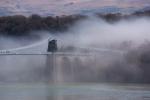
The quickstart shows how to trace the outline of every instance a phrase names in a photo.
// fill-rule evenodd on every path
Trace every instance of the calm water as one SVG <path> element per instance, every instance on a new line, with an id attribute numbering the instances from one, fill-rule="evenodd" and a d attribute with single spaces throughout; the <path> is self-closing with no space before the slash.
<path id="1" fill-rule="evenodd" d="M 103 74 L 102 72 L 100 75 L 98 73 L 103 71 L 104 70 L 100 69 L 105 67 L 102 62 L 107 61 L 112 61 L 112 59 L 120 57 L 121 56 L 116 55 L 116 56 L 108 54 L 99 55 L 97 59 L 103 58 L 97 64 L 95 58 L 96 57 L 85 57 L 87 56 L 79 57 L 71 57 L 49 56 L 25 56 L 21 55 L 7 56 L 1 56 L 0 62 L 1 66 L 0 75 L 1 75 L 0 80 L 0 100 L 150 100 L 150 85 L 128 84 L 113 84 L 103 83 L 97 82 L 102 78 Z M 111 79 L 115 80 L 116 75 Z M 100 78 L 96 78 L 100 76 L 102 76 Z M 95 82 L 98 84 L 91 83 Z M 47 83 L 51 83 L 52 84 L 47 84 Z M 109 75 L 111 75 L 110 73 L 109 71 Z M 76 83 L 76 82 L 80 82 L 80 83 Z M 48 74 L 44 73 L 47 72 Z M 47 70 L 49 71 L 44 71 Z M 41 82 L 43 83 L 38 83 Z"/>
<path id="2" fill-rule="evenodd" d="M 55 85 L 37 84 L 8 84 L 2 85 L 1 83 L 0 88 L 0 100 L 150 100 L 150 86 L 148 85 L 135 85 L 113 84 L 75 84 L 59 85 Z"/>

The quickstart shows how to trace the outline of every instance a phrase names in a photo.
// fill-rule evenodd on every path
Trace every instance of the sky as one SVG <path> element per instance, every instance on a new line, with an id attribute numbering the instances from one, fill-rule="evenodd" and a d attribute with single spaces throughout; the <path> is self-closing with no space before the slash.
<path id="1" fill-rule="evenodd" d="M 119 7 L 123 8 L 127 8 L 132 7 L 139 8 L 145 6 L 149 6 L 150 2 L 150 0 L 0 0 L 0 10 L 4 12 L 10 12 L 20 14 L 24 13 L 25 14 L 29 14 L 33 13 L 49 15 L 54 15 L 52 14 L 59 15 L 67 14 L 78 13 L 82 13 L 82 11 L 89 10 L 89 11 L 95 9 L 93 10 L 98 9 L 102 7 L 111 6 Z"/>

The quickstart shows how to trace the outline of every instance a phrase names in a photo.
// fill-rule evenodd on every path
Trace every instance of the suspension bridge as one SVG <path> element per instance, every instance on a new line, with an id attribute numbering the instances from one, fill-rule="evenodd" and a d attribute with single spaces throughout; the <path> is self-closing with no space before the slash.
<path id="1" fill-rule="evenodd" d="M 62 51 L 54 52 L 50 52 L 46 51 L 48 47 L 48 43 L 49 39 L 48 37 L 47 39 L 45 39 L 41 41 L 34 44 L 33 44 L 26 46 L 16 48 L 10 49 L 6 49 L 0 50 L 0 56 L 9 55 L 51 55 L 53 54 L 61 56 L 91 56 L 95 54 L 105 53 L 118 54 L 124 54 L 125 52 L 120 50 L 116 50 L 104 48 L 96 48 L 80 47 L 73 47 L 79 50 L 75 51 L 76 52 L 60 52 Z M 89 51 L 87 52 L 83 52 L 84 50 Z"/>

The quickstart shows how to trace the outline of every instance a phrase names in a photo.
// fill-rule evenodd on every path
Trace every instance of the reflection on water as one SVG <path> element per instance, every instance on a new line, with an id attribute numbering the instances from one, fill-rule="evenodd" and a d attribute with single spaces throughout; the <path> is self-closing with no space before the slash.
<path id="1" fill-rule="evenodd" d="M 0 100 L 150 100 L 150 86 L 134 85 L 135 86 L 129 85 L 124 86 L 126 85 L 116 84 L 118 85 L 112 84 L 83 84 L 65 85 L 53 85 L 35 84 L 26 84 L 10 85 L 6 84 L 4 85 L 0 85 Z"/>
<path id="2" fill-rule="evenodd" d="M 105 79 L 111 79 L 115 80 L 120 79 L 118 76 L 126 79 L 125 74 L 117 73 L 117 71 L 112 70 L 107 66 L 113 61 L 119 61 L 122 56 L 118 55 L 107 54 L 103 54 L 95 57 L 95 56 L 69 57 L 52 55 L 44 56 L 25 56 L 21 55 L 7 56 L 1 56 L 0 59 L 0 96 L 0 100 L 150 100 L 150 89 L 149 85 L 138 85 L 132 84 L 134 85 L 112 84 L 88 84 L 93 82 L 100 83 Z M 103 69 L 109 69 L 110 71 L 106 71 Z M 117 67 L 112 67 L 112 69 L 115 69 Z M 118 70 L 119 72 L 123 70 Z M 114 71 L 115 73 L 117 75 L 114 75 Z"/>

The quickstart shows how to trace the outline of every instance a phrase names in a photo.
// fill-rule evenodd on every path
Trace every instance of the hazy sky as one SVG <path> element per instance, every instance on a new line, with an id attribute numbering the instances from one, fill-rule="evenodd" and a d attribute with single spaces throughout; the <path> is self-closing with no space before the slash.
<path id="1" fill-rule="evenodd" d="M 81 10 L 91 9 L 95 9 L 106 6 L 114 6 L 126 8 L 127 7 L 136 7 L 149 6 L 150 2 L 150 0 L 0 0 L 0 8 L 6 8 L 8 11 L 20 13 L 26 12 L 27 13 L 37 13 L 54 14 L 65 14 L 77 12 Z"/>

